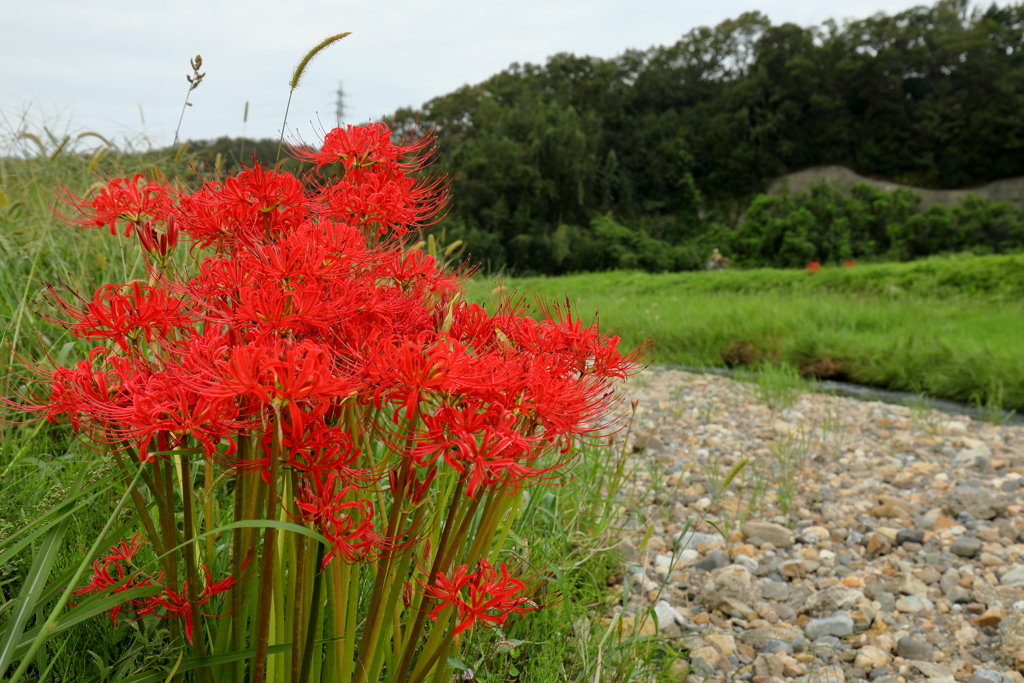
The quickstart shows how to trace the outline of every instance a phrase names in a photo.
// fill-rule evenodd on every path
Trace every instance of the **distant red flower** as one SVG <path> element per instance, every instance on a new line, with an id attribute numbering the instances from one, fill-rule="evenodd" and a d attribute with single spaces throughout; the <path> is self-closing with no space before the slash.
<path id="1" fill-rule="evenodd" d="M 848 260 L 843 263 L 844 267 L 852 267 L 856 265 L 856 261 L 852 260 Z"/>
<path id="2" fill-rule="evenodd" d="M 816 273 L 820 270 L 820 265 L 817 261 L 813 261 L 808 263 L 806 267 L 808 274 L 812 275 Z"/>

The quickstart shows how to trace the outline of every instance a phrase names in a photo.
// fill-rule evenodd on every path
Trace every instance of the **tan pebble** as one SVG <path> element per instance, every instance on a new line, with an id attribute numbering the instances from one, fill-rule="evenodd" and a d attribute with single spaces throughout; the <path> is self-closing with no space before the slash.
<path id="1" fill-rule="evenodd" d="M 986 627 L 998 628 L 1000 621 L 1006 618 L 1007 614 L 1005 610 L 993 608 L 985 611 L 979 618 L 977 624 L 983 628 Z"/>
<path id="2" fill-rule="evenodd" d="M 985 566 L 997 566 L 1003 564 L 1003 560 L 991 553 L 987 552 L 982 552 L 979 558 L 980 562 Z"/>
<path id="3" fill-rule="evenodd" d="M 988 465 L 994 469 L 1001 469 L 1007 465 L 1007 460 L 1000 458 L 990 458 Z"/>
<path id="4" fill-rule="evenodd" d="M 878 554 L 888 554 L 891 550 L 891 545 L 885 538 L 885 537 L 878 533 L 874 533 L 869 539 L 866 549 L 867 553 L 871 555 Z"/>
<path id="5" fill-rule="evenodd" d="M 846 576 L 840 583 L 844 586 L 851 588 L 863 588 L 865 585 L 863 579 L 853 576 Z"/>
<path id="6" fill-rule="evenodd" d="M 884 536 L 889 543 L 895 544 L 896 538 L 898 534 L 899 530 L 891 527 L 878 527 L 877 532 Z"/>
<path id="7" fill-rule="evenodd" d="M 749 544 L 741 544 L 733 547 L 733 553 L 737 555 L 744 555 L 748 557 L 754 557 L 757 553 L 757 549 L 753 545 Z"/>
<path id="8" fill-rule="evenodd" d="M 886 666 L 891 660 L 890 655 L 878 648 L 870 645 L 868 645 L 859 649 L 853 666 L 870 671 L 875 668 Z"/>
<path id="9" fill-rule="evenodd" d="M 806 652 L 802 652 L 794 655 L 794 658 L 798 661 L 805 664 L 811 663 L 815 661 L 815 658 L 813 654 Z"/>
<path id="10" fill-rule="evenodd" d="M 951 518 L 943 516 L 939 516 L 935 521 L 933 525 L 933 530 L 939 530 L 952 528 L 955 524 L 955 520 Z"/>

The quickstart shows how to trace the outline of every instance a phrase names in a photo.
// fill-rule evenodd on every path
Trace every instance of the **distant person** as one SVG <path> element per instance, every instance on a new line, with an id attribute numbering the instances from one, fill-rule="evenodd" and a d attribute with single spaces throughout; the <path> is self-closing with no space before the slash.
<path id="1" fill-rule="evenodd" d="M 722 255 L 718 248 L 714 248 L 711 256 L 706 265 L 707 272 L 710 272 L 724 270 L 729 262 L 729 258 Z"/>

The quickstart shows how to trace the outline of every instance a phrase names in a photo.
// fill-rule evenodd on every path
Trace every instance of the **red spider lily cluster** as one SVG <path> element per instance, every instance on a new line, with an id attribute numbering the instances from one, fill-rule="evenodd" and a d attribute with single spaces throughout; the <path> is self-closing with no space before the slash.
<path id="1" fill-rule="evenodd" d="M 100 593 L 123 593 L 135 588 L 153 588 L 159 591 L 155 594 L 130 599 L 110 610 L 108 614 L 113 624 L 117 626 L 120 613 L 126 609 L 134 613 L 137 620 L 151 614 L 161 618 L 177 618 L 183 621 L 186 638 L 189 643 L 193 642 L 194 622 L 191 604 L 186 596 L 188 589 L 187 581 L 178 592 L 163 585 L 163 573 L 148 574 L 140 570 L 133 570 L 132 565 L 138 552 L 147 542 L 138 540 L 142 534 L 137 534 L 129 541 L 121 541 L 93 563 L 93 574 L 89 582 L 75 589 L 72 594 L 79 596 Z M 214 582 L 210 568 L 204 565 L 203 570 L 205 581 L 197 602 L 200 606 L 207 603 L 215 596 L 231 589 L 238 582 L 235 576 L 229 576 Z"/>
<path id="2" fill-rule="evenodd" d="M 427 587 L 428 592 L 437 602 L 429 618 L 435 621 L 446 608 L 455 607 L 461 620 L 453 633 L 457 634 L 479 623 L 494 627 L 504 626 L 510 614 L 520 614 L 538 609 L 538 605 L 526 595 L 527 587 L 523 581 L 509 576 L 507 568 L 503 563 L 497 570 L 486 560 L 480 560 L 477 573 L 469 573 L 466 565 L 461 565 L 452 572 L 450 577 L 445 575 L 438 576 L 434 585 Z"/>
<path id="3" fill-rule="evenodd" d="M 215 583 L 189 543 L 199 514 L 189 506 L 213 498 L 217 477 L 236 478 L 236 518 L 280 519 L 316 531 L 326 542 L 315 563 L 303 559 L 302 542 L 294 542 L 288 561 L 337 573 L 331 584 L 340 596 L 352 567 L 376 562 L 374 596 L 396 595 L 410 583 L 424 587 L 411 612 L 419 624 L 424 614 L 454 637 L 476 625 L 503 626 L 509 616 L 535 609 L 524 583 L 487 559 L 499 550 L 468 536 L 477 509 L 485 515 L 474 533 L 497 537 L 521 488 L 555 479 L 572 460 L 573 443 L 606 427 L 615 398 L 612 385 L 638 368 L 639 352 L 620 354 L 617 340 L 581 323 L 565 305 L 531 318 L 523 304 L 505 301 L 494 313 L 461 299 L 462 275 L 410 245 L 411 233 L 434 220 L 446 201 L 444 180 L 423 175 L 422 158 L 430 139 L 401 145 L 383 123 L 328 132 L 320 151 L 296 153 L 318 169 L 306 179 L 258 166 L 187 191 L 139 177 L 113 180 L 91 198 L 70 197 L 73 225 L 137 237 L 148 266 L 145 280 L 103 285 L 87 298 L 68 297 L 50 287 L 55 321 L 80 338 L 103 343 L 71 367 L 38 366 L 37 391 L 16 403 L 51 420 L 66 419 L 99 447 L 136 454 L 160 519 L 153 521 L 139 508 L 153 549 L 163 556 L 160 572 L 142 574 L 128 569 L 142 545 L 136 537 L 95 562 L 93 579 L 79 594 L 160 585 L 159 594 L 126 604 L 137 616 L 180 617 L 190 643 L 204 603 L 231 590 L 226 612 L 244 603 L 243 557 L 260 555 L 261 589 L 276 575 L 273 528 L 265 530 L 262 550 L 257 551 L 257 531 L 235 529 L 231 558 L 205 558 L 233 570 Z M 252 620 L 257 659 L 265 652 L 270 609 L 261 598 Z M 373 667 L 372 649 L 392 626 L 367 624 L 358 666 Z M 433 547 L 429 571 L 398 558 Z M 186 506 L 184 523 L 175 516 L 174 481 Z M 201 454 L 204 472 L 192 474 L 189 453 Z M 166 554 L 186 540 L 184 558 Z M 433 505 L 452 510 L 451 516 L 429 512 Z M 418 642 L 412 634 L 404 640 L 412 653 Z M 302 642 L 277 632 L 278 642 Z M 253 681 L 264 674 L 257 660 Z M 404 662 L 413 680 L 419 670 Z M 216 526 L 206 511 L 206 528 Z"/>
<path id="4" fill-rule="evenodd" d="M 819 271 L 821 267 L 819 262 L 813 261 L 807 264 L 806 269 L 809 275 L 814 275 Z"/>

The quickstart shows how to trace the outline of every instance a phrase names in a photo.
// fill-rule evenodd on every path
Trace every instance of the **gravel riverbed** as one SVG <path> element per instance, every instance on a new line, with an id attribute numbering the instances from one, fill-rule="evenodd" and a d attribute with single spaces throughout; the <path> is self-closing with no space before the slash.
<path id="1" fill-rule="evenodd" d="M 999 426 L 945 413 L 805 392 L 787 409 L 769 409 L 754 385 L 722 377 L 651 367 L 628 382 L 627 397 L 639 405 L 629 438 L 626 481 L 621 492 L 621 546 L 628 560 L 622 570 L 608 577 L 610 613 L 604 624 L 620 631 L 677 640 L 690 651 L 689 660 L 675 664 L 677 679 L 771 683 L 951 681 L 1004 683 L 1024 678 L 1024 426 Z M 747 463 L 723 492 L 718 492 L 729 471 L 746 458 Z"/>

